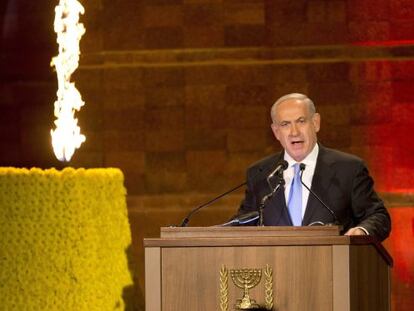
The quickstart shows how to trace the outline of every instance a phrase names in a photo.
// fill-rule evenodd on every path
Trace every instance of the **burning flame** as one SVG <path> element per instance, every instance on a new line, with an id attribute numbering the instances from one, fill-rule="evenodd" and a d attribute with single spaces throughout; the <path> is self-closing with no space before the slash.
<path id="1" fill-rule="evenodd" d="M 57 129 L 51 131 L 53 149 L 56 156 L 60 161 L 70 161 L 75 151 L 86 139 L 84 135 L 80 134 L 80 128 L 78 125 L 78 120 L 74 117 L 75 111 L 79 111 L 84 104 L 82 100 L 81 95 L 75 86 L 74 82 L 70 82 L 71 76 L 78 66 L 80 53 L 79 42 L 85 31 L 83 24 L 79 22 L 79 14 L 84 14 L 84 7 L 76 0 L 60 0 L 58 5 L 55 9 L 54 29 L 57 34 L 57 42 L 59 46 L 59 54 L 52 58 L 51 65 L 56 68 L 58 84 L 57 99 L 54 104 L 54 114 L 57 119 L 54 122 Z"/>

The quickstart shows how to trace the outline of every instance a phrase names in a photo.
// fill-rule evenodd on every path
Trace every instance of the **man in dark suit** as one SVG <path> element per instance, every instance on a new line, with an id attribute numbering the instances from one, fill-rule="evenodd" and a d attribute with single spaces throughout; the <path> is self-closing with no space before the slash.
<path id="1" fill-rule="evenodd" d="M 288 168 L 282 172 L 285 186 L 267 201 L 263 213 L 263 225 L 288 226 L 292 225 L 303 226 L 315 224 L 325 224 L 337 222 L 343 226 L 344 235 L 371 235 L 382 241 L 389 235 L 391 228 L 390 217 L 382 201 L 376 193 L 373 187 L 373 182 L 363 161 L 355 156 L 326 148 L 317 143 L 317 133 L 320 128 L 320 115 L 316 113 L 314 104 L 308 97 L 302 94 L 294 93 L 283 96 L 275 102 L 271 110 L 272 123 L 271 128 L 276 138 L 284 148 L 282 152 L 261 160 L 249 168 L 247 174 L 247 188 L 245 197 L 239 210 L 239 215 L 251 211 L 258 210 L 263 197 L 270 193 L 275 185 L 269 185 L 267 178 L 281 161 L 285 160 L 288 164 Z M 319 202 L 301 183 L 300 178 L 317 195 L 326 206 Z M 270 181 L 274 182 L 277 177 L 273 177 Z"/>

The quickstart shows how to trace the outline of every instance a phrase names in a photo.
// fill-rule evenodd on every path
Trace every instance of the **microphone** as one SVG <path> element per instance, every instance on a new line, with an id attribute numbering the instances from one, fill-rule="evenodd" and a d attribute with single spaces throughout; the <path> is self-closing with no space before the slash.
<path id="1" fill-rule="evenodd" d="M 288 162 L 285 160 L 283 160 L 279 162 L 274 170 L 268 175 L 267 179 L 266 179 L 268 184 L 271 190 L 272 188 L 273 190 L 272 184 L 271 186 L 270 180 L 277 174 L 278 177 L 281 177 L 281 173 L 288 168 Z"/>
<path id="2" fill-rule="evenodd" d="M 183 220 L 180 226 L 181 227 L 186 227 L 190 219 L 194 213 L 203 208 L 210 205 L 221 198 L 233 192 L 238 189 L 247 184 L 247 181 L 246 181 L 241 184 L 220 195 L 205 203 L 191 210 Z"/>
<path id="3" fill-rule="evenodd" d="M 300 180 L 303 186 L 320 202 L 329 212 L 333 217 L 334 219 L 334 224 L 336 225 L 340 225 L 340 223 L 337 218 L 335 214 L 332 209 L 327 206 L 328 205 L 324 203 L 314 191 L 313 191 L 303 182 L 302 177 L 304 171 L 306 167 L 306 165 L 302 163 L 299 165 L 301 173 L 300 176 Z M 323 223 L 319 221 L 315 222 L 310 225 L 316 224 L 314 225 L 323 225 Z"/>
<path id="4" fill-rule="evenodd" d="M 259 212 L 257 211 L 253 211 L 241 215 L 235 218 L 230 221 L 218 226 L 226 226 L 239 225 L 243 225 L 251 222 L 258 219 L 259 217 Z"/>

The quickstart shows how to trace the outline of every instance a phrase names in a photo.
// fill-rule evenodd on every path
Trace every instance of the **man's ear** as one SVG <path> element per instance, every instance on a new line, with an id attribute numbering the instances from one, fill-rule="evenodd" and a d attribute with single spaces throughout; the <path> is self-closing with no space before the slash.
<path id="1" fill-rule="evenodd" d="M 279 130 L 278 126 L 274 123 L 272 123 L 271 126 L 272 131 L 276 139 L 279 140 Z"/>
<path id="2" fill-rule="evenodd" d="M 320 128 L 320 125 L 321 117 L 319 113 L 314 113 L 313 117 L 312 115 L 312 120 L 315 130 L 315 132 L 319 132 Z"/>

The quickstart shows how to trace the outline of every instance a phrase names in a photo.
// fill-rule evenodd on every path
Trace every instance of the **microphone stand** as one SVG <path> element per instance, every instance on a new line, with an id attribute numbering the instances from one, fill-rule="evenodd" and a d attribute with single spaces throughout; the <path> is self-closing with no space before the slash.
<path id="1" fill-rule="evenodd" d="M 283 178 L 283 177 L 278 176 L 278 182 L 275 188 L 268 194 L 263 197 L 259 206 L 259 226 L 264 226 L 263 221 L 263 211 L 265 207 L 266 202 L 274 195 L 278 192 L 281 187 L 282 189 L 285 184 L 285 180 Z"/>

